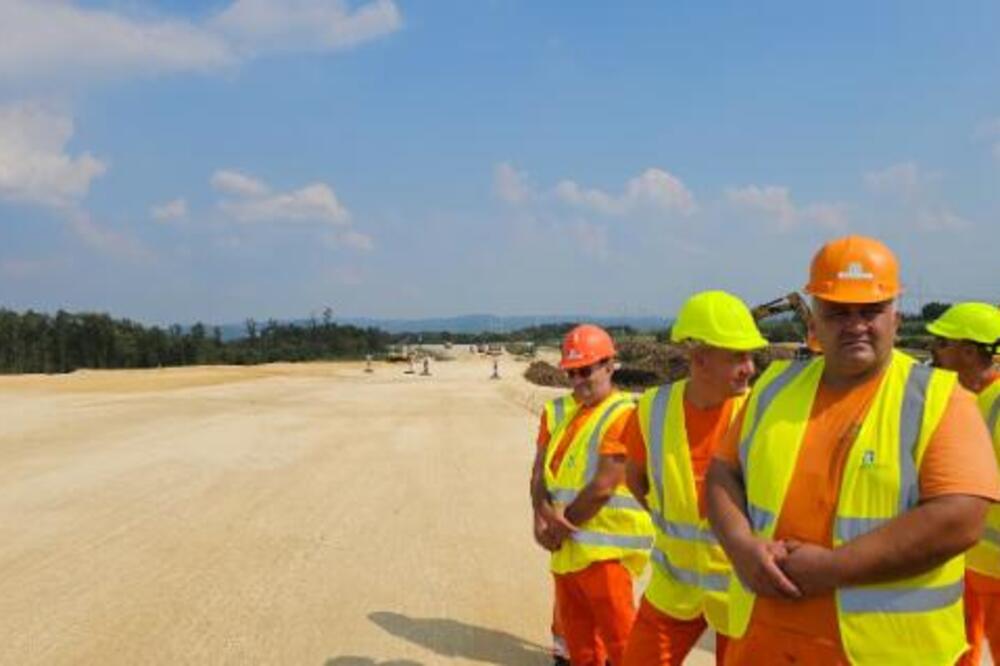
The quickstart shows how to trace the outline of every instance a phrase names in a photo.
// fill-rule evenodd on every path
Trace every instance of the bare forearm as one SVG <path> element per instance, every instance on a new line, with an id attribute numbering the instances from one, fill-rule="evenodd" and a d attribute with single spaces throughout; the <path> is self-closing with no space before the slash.
<path id="1" fill-rule="evenodd" d="M 626 483 L 630 491 L 638 502 L 648 511 L 649 507 L 646 498 L 649 492 L 649 483 L 646 466 L 644 464 L 629 460 L 626 464 Z"/>
<path id="2" fill-rule="evenodd" d="M 730 551 L 738 544 L 753 537 L 750 523 L 745 513 L 746 497 L 742 476 L 739 469 L 718 460 L 713 460 L 708 470 L 706 482 L 706 500 L 709 520 L 717 537 L 725 550 Z"/>
<path id="3" fill-rule="evenodd" d="M 599 463 L 597 472 L 591 482 L 583 489 L 566 509 L 565 516 L 573 524 L 579 526 L 597 514 L 612 496 L 619 485 L 624 481 L 625 467 L 624 456 L 602 455 Z"/>
<path id="4" fill-rule="evenodd" d="M 544 459 L 540 451 L 533 465 L 530 486 L 530 490 L 533 508 L 536 510 L 544 503 L 550 503 L 550 497 L 545 485 L 544 476 Z"/>
<path id="5" fill-rule="evenodd" d="M 936 498 L 922 504 L 871 532 L 849 542 L 835 550 L 835 558 L 838 574 L 838 585 L 845 586 L 884 582 L 921 574 L 941 564 L 971 547 L 980 537 L 984 520 L 989 504 L 987 500 L 973 496 L 956 495 Z"/>

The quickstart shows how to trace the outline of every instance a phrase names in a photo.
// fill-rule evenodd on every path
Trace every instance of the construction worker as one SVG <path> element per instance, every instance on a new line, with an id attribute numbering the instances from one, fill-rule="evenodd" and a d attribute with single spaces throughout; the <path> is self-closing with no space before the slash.
<path id="1" fill-rule="evenodd" d="M 568 394 L 551 399 L 545 402 L 541 415 L 538 433 L 536 440 L 537 450 L 544 450 L 548 445 L 552 434 L 565 419 L 571 419 L 579 406 L 572 392 Z M 569 666 L 569 654 L 566 644 L 561 620 L 558 613 L 558 607 L 553 601 L 553 613 L 551 625 L 551 651 L 554 666 Z M 496 375 L 496 360 L 494 360 L 494 375 Z M 538 522 L 536 522 L 536 536 Z M 536 511 L 536 521 L 538 517 Z"/>
<path id="2" fill-rule="evenodd" d="M 970 393 L 958 387 L 956 374 L 922 365 L 892 347 L 900 318 L 895 300 L 901 292 L 896 258 L 886 246 L 872 238 L 849 236 L 826 243 L 813 258 L 807 292 L 813 296 L 813 328 L 824 355 L 810 361 L 773 362 L 754 385 L 743 411 L 723 440 L 708 473 L 707 496 L 710 521 L 737 574 L 731 580 L 727 664 L 891 664 L 952 665 L 966 649 L 962 603 L 964 564 L 961 554 L 979 539 L 988 506 L 1000 497 L 1000 480 L 986 428 Z"/>
<path id="3" fill-rule="evenodd" d="M 1000 369 L 994 362 L 994 356 L 1000 348 L 1000 309 L 991 304 L 968 302 L 953 305 L 925 328 L 935 336 L 932 351 L 935 366 L 958 372 L 959 381 L 964 388 L 977 395 L 977 402 L 991 435 L 995 454 L 1000 458 Z M 971 648 L 959 663 L 979 666 L 984 636 L 988 640 L 994 663 L 1000 663 L 1000 507 L 990 507 L 983 539 L 966 554 L 966 586 L 965 590 L 966 636 Z"/>
<path id="4" fill-rule="evenodd" d="M 634 495 L 646 502 L 656 528 L 651 579 L 647 587 L 625 653 L 624 666 L 680 666 L 708 625 L 716 629 L 716 663 L 723 663 L 728 619 L 727 594 L 731 566 L 709 527 L 704 504 L 704 479 L 713 451 L 742 405 L 755 369 L 751 351 L 767 346 L 747 306 L 736 297 L 721 291 L 706 291 L 690 297 L 681 308 L 671 330 L 671 341 L 686 346 L 691 378 L 646 390 L 625 429 L 625 441 L 628 449 L 627 482 Z"/>
<path id="5" fill-rule="evenodd" d="M 546 445 L 537 449 L 531 481 L 535 540 L 552 553 L 550 567 L 554 575 L 558 615 L 573 666 L 604 666 L 608 658 L 614 666 L 620 665 L 635 613 L 631 577 L 639 575 L 645 566 L 652 541 L 652 526 L 648 515 L 624 485 L 625 447 L 620 435 L 635 405 L 629 396 L 616 390 L 612 384 L 615 350 L 611 337 L 600 327 L 584 324 L 572 329 L 563 340 L 561 366 L 569 376 L 577 406 L 573 415 L 557 424 Z"/>

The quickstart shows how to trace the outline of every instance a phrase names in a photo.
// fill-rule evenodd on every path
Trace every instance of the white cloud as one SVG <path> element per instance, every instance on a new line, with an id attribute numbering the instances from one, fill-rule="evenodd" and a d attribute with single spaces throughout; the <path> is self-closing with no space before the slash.
<path id="1" fill-rule="evenodd" d="M 967 229 L 972 226 L 971 222 L 961 217 L 949 209 L 938 207 L 930 207 L 916 211 L 916 226 L 921 230 L 927 232 L 936 232 L 959 231 Z"/>
<path id="2" fill-rule="evenodd" d="M 528 183 L 526 174 L 516 170 L 508 161 L 495 165 L 494 174 L 493 192 L 502 200 L 511 204 L 521 204 L 532 198 L 533 194 Z"/>
<path id="3" fill-rule="evenodd" d="M 0 199 L 61 207 L 75 203 L 87 195 L 92 180 L 105 172 L 106 164 L 87 153 L 71 156 L 66 151 L 66 146 L 74 132 L 73 120 L 67 116 L 31 103 L 19 103 L 0 107 Z"/>
<path id="4" fill-rule="evenodd" d="M 849 225 L 845 209 L 842 205 L 826 203 L 814 203 L 799 207 L 793 200 L 790 191 L 787 187 L 750 185 L 740 188 L 728 188 L 725 193 L 726 200 L 735 207 L 762 216 L 771 222 L 778 231 L 786 232 L 806 223 L 833 230 L 843 230 Z"/>
<path id="5" fill-rule="evenodd" d="M 849 223 L 847 214 L 843 205 L 819 203 L 805 206 L 800 213 L 802 219 L 827 229 L 835 231 L 842 231 L 847 229 Z"/>
<path id="6" fill-rule="evenodd" d="M 221 170 L 212 175 L 211 182 L 214 188 L 235 198 L 221 200 L 219 208 L 234 219 L 241 222 L 309 222 L 343 226 L 350 222 L 350 213 L 339 201 L 331 187 L 324 183 L 314 183 L 293 191 L 273 193 L 271 188 L 262 182 L 239 172 L 230 170 Z"/>
<path id="7" fill-rule="evenodd" d="M 346 246 L 357 250 L 366 251 L 371 251 L 374 247 L 374 240 L 368 235 L 354 231 L 348 231 L 341 236 L 340 241 Z"/>
<path id="8" fill-rule="evenodd" d="M 213 188 L 224 193 L 238 196 L 249 197 L 263 196 L 268 193 L 269 189 L 264 183 L 240 172 L 232 170 L 218 170 L 212 176 L 210 181 Z"/>
<path id="9" fill-rule="evenodd" d="M 158 19 L 148 20 L 132 19 L 110 11 L 77 7 L 73 3 L 57 0 L 6 0 L 0 4 L 0 25 L 4 26 L 0 49 L 0 79 L 30 79 L 36 77 L 63 77 L 202 70 L 234 63 L 235 59 L 224 39 L 202 28 L 183 21 Z"/>
<path id="10" fill-rule="evenodd" d="M 155 205 L 151 207 L 150 213 L 154 220 L 162 222 L 173 220 L 181 219 L 187 216 L 187 205 L 186 200 L 182 198 L 178 198 L 160 205 Z"/>
<path id="11" fill-rule="evenodd" d="M 153 259 L 152 253 L 145 247 L 134 239 L 99 225 L 93 221 L 88 213 L 80 211 L 71 211 L 69 215 L 70 229 L 86 244 L 100 253 L 137 262 L 147 262 Z"/>
<path id="12" fill-rule="evenodd" d="M 629 180 L 622 195 L 615 196 L 598 189 L 584 189 L 572 180 L 563 180 L 556 185 L 554 193 L 557 198 L 571 205 L 607 215 L 625 215 L 640 209 L 645 209 L 668 213 L 675 212 L 687 215 L 693 213 L 697 208 L 693 195 L 680 180 L 668 172 L 655 168 L 649 168 L 640 175 Z"/>
<path id="13" fill-rule="evenodd" d="M 923 193 L 933 181 L 939 178 L 937 174 L 925 172 L 915 162 L 904 162 L 891 165 L 881 170 L 867 172 L 864 176 L 864 180 L 869 189 L 877 193 L 894 195 L 906 199 L 913 199 Z"/>
<path id="14" fill-rule="evenodd" d="M 770 186 L 761 187 L 753 185 L 740 188 L 731 188 L 726 191 L 726 198 L 730 203 L 739 208 L 760 213 L 774 221 L 779 229 L 786 230 L 795 227 L 798 220 L 798 214 L 795 206 L 792 201 L 788 187 Z"/>
<path id="15" fill-rule="evenodd" d="M 583 189 L 576 182 L 569 180 L 563 180 L 556 185 L 554 192 L 558 199 L 574 206 L 591 210 L 605 214 L 620 214 L 624 212 L 624 208 L 618 200 L 598 189 Z"/>
<path id="16" fill-rule="evenodd" d="M 374 0 L 352 10 L 342 0 L 237 0 L 208 20 L 198 23 L 159 16 L 130 16 L 110 10 L 84 7 L 67 0 L 1 0 L 0 5 L 0 80 L 31 82 L 47 79 L 76 82 L 81 79 L 176 72 L 207 71 L 238 64 L 248 58 L 266 51 L 323 51 L 349 48 L 393 32 L 402 26 L 401 14 L 392 0 Z"/>
<path id="17" fill-rule="evenodd" d="M 583 221 L 579 221 L 570 227 L 571 233 L 584 253 L 601 261 L 607 261 L 609 254 L 609 249 L 607 228 Z"/>
<path id="18" fill-rule="evenodd" d="M 393 0 L 374 0 L 352 10 L 343 0 L 237 0 L 211 20 L 212 27 L 224 34 L 243 52 L 254 52 L 278 50 L 311 51 L 322 51 L 348 48 L 396 31 L 402 26 L 402 16 Z"/>

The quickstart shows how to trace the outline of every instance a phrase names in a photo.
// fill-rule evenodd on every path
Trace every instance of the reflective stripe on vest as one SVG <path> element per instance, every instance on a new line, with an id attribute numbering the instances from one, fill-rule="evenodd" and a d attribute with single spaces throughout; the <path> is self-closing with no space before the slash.
<path id="1" fill-rule="evenodd" d="M 900 473 L 900 487 L 898 513 L 901 514 L 917 505 L 919 500 L 919 485 L 915 459 L 916 449 L 923 419 L 927 389 L 931 377 L 932 367 L 913 364 L 908 373 L 900 411 L 898 453 L 898 461 Z M 836 515 L 834 527 L 835 540 L 848 541 L 873 531 L 890 519 Z"/>
<path id="2" fill-rule="evenodd" d="M 651 560 L 658 566 L 664 569 L 669 576 L 685 584 L 715 592 L 725 592 L 730 584 L 730 576 L 718 574 L 702 574 L 696 571 L 679 567 L 670 562 L 668 555 L 657 547 L 651 553 Z"/>
<path id="3" fill-rule="evenodd" d="M 846 613 L 913 613 L 933 611 L 949 606 L 961 599 L 964 588 L 964 581 L 959 581 L 953 584 L 931 588 L 872 588 L 868 587 L 844 588 L 838 590 L 839 604 L 842 611 Z"/>
<path id="4" fill-rule="evenodd" d="M 570 538 L 579 543 L 589 545 L 612 546 L 636 550 L 643 550 L 651 548 L 653 541 L 652 536 L 636 536 L 604 533 L 585 530 L 581 530 L 572 533 Z"/>
<path id="5" fill-rule="evenodd" d="M 739 458 L 745 477 L 747 474 L 748 456 L 750 443 L 755 435 L 762 416 L 771 404 L 778 393 L 797 377 L 809 364 L 804 361 L 796 361 L 790 363 L 763 391 L 757 402 L 752 424 L 746 435 L 739 444 Z M 750 414 L 743 418 L 751 418 Z"/>
<path id="6" fill-rule="evenodd" d="M 554 408 L 554 419 L 556 423 L 560 423 L 563 419 L 565 410 L 564 398 L 555 401 L 553 406 Z"/>

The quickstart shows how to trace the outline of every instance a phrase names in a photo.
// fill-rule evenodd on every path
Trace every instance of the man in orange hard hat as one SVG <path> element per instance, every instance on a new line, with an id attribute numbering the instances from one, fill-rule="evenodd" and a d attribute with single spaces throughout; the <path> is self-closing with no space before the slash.
<path id="1" fill-rule="evenodd" d="M 606 330 L 585 323 L 572 329 L 563 341 L 561 367 L 568 373 L 573 389 L 573 406 L 571 415 L 549 421 L 543 413 L 543 423 L 553 422 L 554 428 L 539 445 L 532 470 L 531 490 L 536 541 L 552 553 L 550 565 L 555 580 L 557 609 L 572 666 L 603 666 L 608 658 L 614 664 L 620 664 L 635 614 L 631 579 L 644 569 L 652 541 L 652 528 L 649 516 L 624 486 L 625 448 L 620 434 L 635 405 L 630 397 L 613 388 L 615 347 Z"/>
<path id="2" fill-rule="evenodd" d="M 1000 350 L 1000 310 L 995 305 L 978 302 L 966 302 L 952 305 L 937 319 L 925 326 L 934 337 L 932 353 L 935 366 L 955 371 L 962 386 L 977 396 L 977 402 L 991 436 L 996 455 L 1000 458 L 1000 369 L 994 361 L 995 354 Z M 966 635 L 971 648 L 959 662 L 964 666 L 978 666 L 981 658 L 983 638 L 987 639 L 994 663 L 1000 663 L 1000 507 L 994 506 L 989 511 L 983 539 L 966 554 Z"/>
<path id="3" fill-rule="evenodd" d="M 1000 483 L 989 437 L 971 395 L 959 387 L 954 373 L 923 366 L 892 348 L 899 321 L 896 300 L 901 291 L 896 257 L 881 241 L 850 235 L 825 244 L 814 257 L 806 290 L 813 298 L 813 328 L 824 354 L 810 361 L 774 362 L 756 383 L 709 469 L 707 495 L 710 520 L 736 572 L 729 589 L 731 639 L 726 655 L 727 664 L 953 664 L 966 648 L 962 602 L 964 571 L 962 553 L 979 539 L 988 506 L 1000 497 Z"/>

